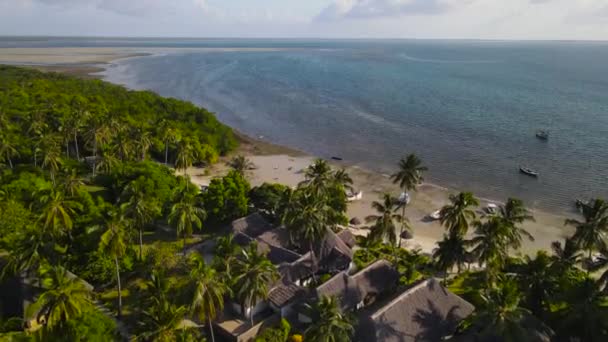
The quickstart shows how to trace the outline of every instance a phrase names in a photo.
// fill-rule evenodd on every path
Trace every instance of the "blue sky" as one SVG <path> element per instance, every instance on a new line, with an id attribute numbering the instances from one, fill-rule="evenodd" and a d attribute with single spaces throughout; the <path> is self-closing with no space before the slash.
<path id="1" fill-rule="evenodd" d="M 331 38 L 462 38 L 485 39 L 569 39 L 608 40 L 608 0 L 0 0 L 0 35 L 139 36 L 224 37 L 308 37 Z"/>

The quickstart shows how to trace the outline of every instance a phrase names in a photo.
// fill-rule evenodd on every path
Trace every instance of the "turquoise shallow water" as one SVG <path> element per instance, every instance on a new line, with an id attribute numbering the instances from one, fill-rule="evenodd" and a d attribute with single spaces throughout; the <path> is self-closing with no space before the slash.
<path id="1" fill-rule="evenodd" d="M 470 190 L 483 197 L 495 198 L 518 197 L 536 207 L 553 210 L 570 210 L 574 199 L 595 196 L 608 197 L 608 43 L 574 42 L 428 41 L 205 40 L 105 39 L 34 40 L 26 43 L 0 39 L 0 46 L 87 46 L 279 48 L 273 51 L 229 51 L 170 53 L 116 62 L 107 70 L 107 79 L 133 88 L 153 90 L 163 95 L 187 99 L 216 111 L 222 121 L 248 134 L 326 157 L 340 156 L 348 161 L 383 172 L 390 172 L 400 156 L 412 152 L 418 153 L 430 169 L 427 180 L 457 189 Z M 519 165 L 527 165 L 541 173 L 537 180 L 518 173 Z M 552 133 L 548 143 L 534 138 L 536 129 L 547 129 Z"/>

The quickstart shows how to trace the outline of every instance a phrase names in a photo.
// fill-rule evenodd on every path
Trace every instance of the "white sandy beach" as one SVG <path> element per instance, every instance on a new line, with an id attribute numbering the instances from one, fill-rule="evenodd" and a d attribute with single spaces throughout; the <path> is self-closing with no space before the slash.
<path id="1" fill-rule="evenodd" d="M 406 210 L 406 215 L 409 219 L 414 231 L 414 239 L 403 243 L 405 248 L 420 248 L 423 252 L 430 253 L 435 247 L 435 243 L 442 238 L 445 229 L 437 222 L 429 222 L 423 219 L 429 214 L 448 203 L 449 190 L 430 184 L 422 184 L 413 195 L 412 201 Z M 308 156 L 291 156 L 283 154 L 275 155 L 249 155 L 248 157 L 258 168 L 248 172 L 247 176 L 253 187 L 266 182 L 284 184 L 290 186 L 296 186 L 303 178 L 302 170 L 313 162 L 314 157 Z M 401 192 L 386 176 L 367 171 L 355 166 L 346 166 L 347 170 L 353 179 L 355 189 L 363 192 L 363 199 L 349 204 L 348 214 L 349 218 L 358 217 L 362 222 L 366 216 L 374 213 L 370 203 L 379 198 L 382 193 L 389 192 L 396 196 Z M 535 222 L 527 222 L 524 227 L 536 238 L 533 242 L 525 241 L 521 253 L 532 254 L 539 250 L 549 250 L 551 242 L 561 239 L 572 232 L 564 226 L 565 217 L 534 210 Z M 207 177 L 203 169 L 192 168 L 187 171 L 193 182 L 199 185 L 207 185 L 213 177 L 221 176 L 228 171 L 228 167 L 222 162 L 212 167 Z M 354 233 L 360 235 L 367 234 L 368 230 L 352 229 Z M 334 164 L 335 168 L 342 166 Z"/>

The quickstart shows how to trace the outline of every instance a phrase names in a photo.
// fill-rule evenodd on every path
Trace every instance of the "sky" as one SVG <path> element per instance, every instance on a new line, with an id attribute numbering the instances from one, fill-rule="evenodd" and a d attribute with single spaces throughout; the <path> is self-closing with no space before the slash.
<path id="1" fill-rule="evenodd" d="M 168 37 L 245 37 L 310 38 L 396 38 L 469 39 L 552 39 L 575 40 L 608 40 L 608 0 L 0 0 L 0 35 L 91 36 Z"/>

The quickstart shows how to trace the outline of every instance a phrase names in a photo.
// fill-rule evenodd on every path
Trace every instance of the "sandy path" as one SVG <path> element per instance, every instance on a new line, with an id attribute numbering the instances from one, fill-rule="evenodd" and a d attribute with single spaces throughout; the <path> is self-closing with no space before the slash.
<path id="1" fill-rule="evenodd" d="M 413 194 L 411 203 L 406 210 L 406 215 L 409 219 L 414 231 L 414 239 L 404 243 L 404 247 L 421 249 L 425 252 L 431 252 L 435 247 L 435 243 L 442 238 L 445 229 L 437 222 L 429 222 L 423 219 L 429 214 L 448 203 L 449 190 L 429 184 L 424 184 L 419 187 L 417 192 Z M 256 165 L 257 169 L 248 172 L 247 176 L 253 187 L 265 182 L 274 183 L 279 183 L 295 187 L 303 178 L 302 170 L 312 163 L 315 158 L 308 156 L 268 155 L 251 155 L 247 157 Z M 400 193 L 399 189 L 389 181 L 388 176 L 370 172 L 351 166 L 346 166 L 347 170 L 353 179 L 355 189 L 363 191 L 363 200 L 349 203 L 348 214 L 350 218 L 356 217 L 363 221 L 366 216 L 374 213 L 370 203 L 379 198 L 382 193 L 389 192 L 396 196 Z M 563 224 L 565 217 L 540 211 L 533 211 L 536 221 L 527 223 L 523 226 L 535 237 L 535 242 L 525 241 L 522 252 L 528 254 L 534 253 L 538 250 L 548 250 L 552 241 L 560 240 L 572 231 L 565 228 Z M 220 163 L 212 167 L 205 177 L 203 169 L 192 168 L 188 172 L 194 183 L 201 185 L 207 185 L 212 178 L 226 173 L 228 169 L 225 165 Z M 368 231 L 354 229 L 353 233 L 365 235 Z"/>

